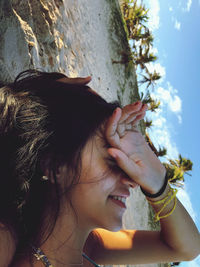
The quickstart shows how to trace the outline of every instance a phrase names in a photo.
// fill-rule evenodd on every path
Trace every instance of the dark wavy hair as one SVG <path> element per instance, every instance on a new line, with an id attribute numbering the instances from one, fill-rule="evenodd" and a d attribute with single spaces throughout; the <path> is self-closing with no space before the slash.
<path id="1" fill-rule="evenodd" d="M 81 166 L 81 154 L 84 147 L 87 142 L 96 132 L 105 120 L 111 115 L 113 111 L 119 104 L 118 102 L 108 103 L 101 97 L 93 92 L 88 86 L 65 83 L 57 80 L 66 77 L 64 74 L 54 72 L 50 73 L 33 70 L 28 70 L 19 74 L 13 83 L 7 84 L 0 88 L 0 222 L 11 229 L 18 241 L 17 251 L 21 253 L 28 249 L 30 242 L 38 246 L 50 235 L 55 225 L 60 209 L 61 190 L 56 179 L 56 169 L 60 166 L 66 164 L 68 172 L 65 178 L 65 194 L 68 194 L 71 190 L 79 181 Z M 53 175 L 54 183 L 48 182 L 43 182 L 41 178 L 44 174 L 41 162 L 45 162 L 45 166 Z M 44 219 L 48 216 L 48 220 Z"/>

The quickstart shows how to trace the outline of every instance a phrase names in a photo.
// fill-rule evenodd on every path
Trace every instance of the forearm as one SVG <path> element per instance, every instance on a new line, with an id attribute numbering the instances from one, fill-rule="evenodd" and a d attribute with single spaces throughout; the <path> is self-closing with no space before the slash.
<path id="1" fill-rule="evenodd" d="M 178 252 L 185 254 L 189 259 L 194 258 L 200 254 L 200 235 L 192 219 L 188 213 L 178 199 L 177 200 L 176 207 L 172 214 L 165 218 L 160 219 L 161 229 L 161 239 L 170 247 Z M 161 214 L 162 215 L 169 213 L 172 209 L 174 205 L 174 198 L 166 207 Z M 153 201 L 157 201 L 164 198 L 167 194 L 169 190 L 169 186 L 168 185 L 165 191 L 160 197 L 153 199 L 148 197 L 147 200 Z M 151 204 L 156 213 L 162 208 L 163 204 L 156 204 L 158 205 Z"/>

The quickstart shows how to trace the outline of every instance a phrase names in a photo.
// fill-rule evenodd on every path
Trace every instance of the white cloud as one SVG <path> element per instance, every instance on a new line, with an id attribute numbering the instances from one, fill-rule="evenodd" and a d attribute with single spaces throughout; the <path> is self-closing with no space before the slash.
<path id="1" fill-rule="evenodd" d="M 151 139 L 153 143 L 157 149 L 160 147 L 165 147 L 167 150 L 167 157 L 170 158 L 178 158 L 178 150 L 175 143 L 173 141 L 172 143 L 171 136 L 169 130 L 168 130 L 166 125 L 164 125 L 161 130 L 161 127 L 157 127 L 155 126 L 150 134 Z M 154 122 L 153 120 L 153 124 L 154 126 Z"/>
<path id="2" fill-rule="evenodd" d="M 173 16 L 172 15 L 171 19 L 174 24 L 174 28 L 178 30 L 180 30 L 181 26 L 181 22 L 180 22 Z"/>
<path id="3" fill-rule="evenodd" d="M 166 103 L 168 102 L 168 104 L 171 98 L 172 98 L 169 91 L 161 87 L 160 86 L 157 90 L 156 94 L 159 96 L 159 99 Z"/>
<path id="4" fill-rule="evenodd" d="M 161 108 L 159 112 L 154 113 L 150 113 L 148 117 L 150 119 L 153 121 L 153 126 L 150 130 L 149 128 L 149 134 L 151 139 L 153 143 L 158 150 L 159 146 L 167 148 L 167 156 L 170 158 L 177 158 L 179 153 L 175 143 L 171 140 L 171 136 L 169 128 L 169 124 L 164 116 L 162 108 Z M 162 160 L 166 161 L 166 159 L 162 159 Z"/>
<path id="5" fill-rule="evenodd" d="M 180 30 L 181 24 L 181 23 L 176 20 L 175 19 L 175 24 L 174 25 L 175 29 Z"/>
<path id="6" fill-rule="evenodd" d="M 172 111 L 176 113 L 176 112 L 180 112 L 181 110 L 181 104 L 182 104 L 181 100 L 179 96 L 175 95 L 174 98 L 174 99 L 170 96 L 171 98 L 169 104 L 169 106 L 171 110 Z"/>
<path id="7" fill-rule="evenodd" d="M 187 0 L 186 7 L 181 9 L 184 11 L 182 12 L 189 12 L 191 8 L 192 2 L 192 0 Z"/>
<path id="8" fill-rule="evenodd" d="M 153 124 L 156 128 L 157 127 L 161 128 L 165 125 L 166 121 L 167 120 L 163 117 L 161 116 L 156 119 L 154 119 Z"/>
<path id="9" fill-rule="evenodd" d="M 182 103 L 181 99 L 178 95 L 178 91 L 172 87 L 170 83 L 168 81 L 167 83 L 167 89 L 165 89 L 162 87 L 158 87 L 155 91 L 151 93 L 152 97 L 157 99 L 160 100 L 161 104 L 161 107 L 165 106 L 170 110 L 175 113 L 178 119 L 178 122 L 181 123 L 182 121 L 181 113 L 182 109 Z"/>
<path id="10" fill-rule="evenodd" d="M 189 12 L 192 4 L 192 0 L 188 0 L 187 4 L 186 11 Z"/>
<path id="11" fill-rule="evenodd" d="M 181 115 L 177 115 L 178 121 L 180 125 L 182 123 L 182 119 Z"/>
<path id="12" fill-rule="evenodd" d="M 169 10 L 171 13 L 173 10 L 173 9 L 170 5 Z"/>
<path id="13" fill-rule="evenodd" d="M 153 31 L 159 28 L 160 24 L 160 19 L 159 15 L 160 7 L 159 0 L 147 0 L 149 1 L 145 0 L 147 1 L 143 1 L 145 5 L 149 10 L 148 15 L 149 16 L 148 27 Z"/>

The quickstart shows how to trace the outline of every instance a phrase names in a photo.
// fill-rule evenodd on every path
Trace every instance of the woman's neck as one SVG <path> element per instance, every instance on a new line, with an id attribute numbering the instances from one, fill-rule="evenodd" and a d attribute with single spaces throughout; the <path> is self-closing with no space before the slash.
<path id="1" fill-rule="evenodd" d="M 86 228 L 84 229 L 82 224 L 81 227 L 76 223 L 73 215 L 68 212 L 61 215 L 58 219 L 55 226 L 53 231 L 49 237 L 41 247 L 42 250 L 45 254 L 53 266 L 57 267 L 72 266 L 76 267 L 77 266 L 82 266 L 83 262 L 82 252 L 83 252 L 84 245 L 89 234 L 91 230 Z"/>

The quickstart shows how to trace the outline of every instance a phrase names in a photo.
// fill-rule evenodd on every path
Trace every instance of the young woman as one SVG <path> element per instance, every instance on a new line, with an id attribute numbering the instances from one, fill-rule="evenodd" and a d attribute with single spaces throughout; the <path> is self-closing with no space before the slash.
<path id="1" fill-rule="evenodd" d="M 1 113 L 0 132 L 1 149 L 0 154 L 1 161 L 0 170 L 1 175 L 0 198 L 0 219 L 3 229 L 0 238 L 3 242 L 3 234 L 10 249 L 10 255 L 15 250 L 14 256 L 10 265 L 15 267 L 70 266 L 98 266 L 98 264 L 134 264 L 191 260 L 200 253 L 200 239 L 198 231 L 193 221 L 181 204 L 175 197 L 175 191 L 171 189 L 167 182 L 165 169 L 147 144 L 137 128 L 138 122 L 144 117 L 147 106 L 137 102 L 120 108 L 118 103 L 108 103 L 85 84 L 90 80 L 77 79 L 73 82 L 64 75 L 59 73 L 46 73 L 33 70 L 29 70 L 20 74 L 13 83 L 1 88 L 0 93 L 0 109 Z M 161 231 L 120 230 L 122 226 L 122 217 L 126 207 L 125 201 L 130 194 L 130 187 L 139 186 L 153 207 L 161 224 Z M 2 261 L 9 261 L 8 257 L 4 257 Z"/>

